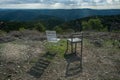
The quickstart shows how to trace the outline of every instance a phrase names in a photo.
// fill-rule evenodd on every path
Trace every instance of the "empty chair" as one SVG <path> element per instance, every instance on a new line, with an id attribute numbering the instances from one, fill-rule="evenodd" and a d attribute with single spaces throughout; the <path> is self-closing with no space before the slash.
<path id="1" fill-rule="evenodd" d="M 57 38 L 56 33 L 56 31 L 48 31 L 47 29 L 46 34 L 48 43 L 49 42 L 54 42 L 55 43 L 59 41 L 61 39 Z"/>
<path id="2" fill-rule="evenodd" d="M 71 53 L 77 53 L 77 46 L 81 47 L 79 49 L 82 54 L 82 49 L 83 43 L 82 45 L 83 41 L 83 33 L 81 32 L 79 33 L 72 33 L 70 37 L 70 38 L 67 39 L 67 52 L 69 49 L 69 44 L 71 48 Z M 80 43 L 80 45 L 77 44 Z"/>

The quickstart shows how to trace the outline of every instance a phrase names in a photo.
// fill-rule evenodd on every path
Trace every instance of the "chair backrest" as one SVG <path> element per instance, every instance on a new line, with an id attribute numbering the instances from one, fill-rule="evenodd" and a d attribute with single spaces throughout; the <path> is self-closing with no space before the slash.
<path id="1" fill-rule="evenodd" d="M 82 40 L 83 36 L 83 33 L 81 32 L 77 33 L 79 32 L 75 33 L 73 33 L 71 34 L 71 38 L 81 38 Z"/>
<path id="2" fill-rule="evenodd" d="M 57 41 L 56 32 L 57 31 L 48 31 L 47 29 L 46 34 L 48 42 L 56 42 Z"/>
<path id="3" fill-rule="evenodd" d="M 73 39 L 77 39 L 76 40 L 80 39 L 82 43 L 83 39 L 83 33 L 81 32 L 77 33 L 79 32 L 75 33 L 72 33 L 71 35 L 71 39 L 73 42 Z"/>

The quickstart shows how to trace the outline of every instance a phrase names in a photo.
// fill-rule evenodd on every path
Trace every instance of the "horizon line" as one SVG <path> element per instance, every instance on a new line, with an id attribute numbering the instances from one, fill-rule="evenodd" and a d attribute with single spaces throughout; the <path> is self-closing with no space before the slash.
<path id="1" fill-rule="evenodd" d="M 5 9 L 8 10 L 78 10 L 83 9 L 96 10 L 120 10 L 120 9 L 116 8 L 113 8 L 109 9 L 111 8 L 105 9 L 107 8 L 99 9 L 87 8 L 70 8 L 66 9 L 58 8 L 59 9 L 52 8 L 54 9 L 50 8 L 43 8 L 37 9 L 39 8 L 34 9 L 30 8 L 0 8 L 0 9 L 5 10 Z"/>

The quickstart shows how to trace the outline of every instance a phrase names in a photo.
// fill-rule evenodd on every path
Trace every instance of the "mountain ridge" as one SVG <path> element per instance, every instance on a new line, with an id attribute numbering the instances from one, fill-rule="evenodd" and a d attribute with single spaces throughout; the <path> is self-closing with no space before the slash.
<path id="1" fill-rule="evenodd" d="M 53 17 L 57 19 L 60 19 L 64 21 L 68 21 L 77 19 L 91 16 L 104 15 L 116 15 L 120 14 L 120 9 L 109 9 L 103 10 L 105 9 L 101 10 L 103 9 L 100 10 L 90 9 L 0 9 L 0 20 L 16 21 L 29 21 L 33 20 L 38 19 L 38 16 L 41 21 L 41 19 L 45 20 L 50 18 L 54 18 Z"/>

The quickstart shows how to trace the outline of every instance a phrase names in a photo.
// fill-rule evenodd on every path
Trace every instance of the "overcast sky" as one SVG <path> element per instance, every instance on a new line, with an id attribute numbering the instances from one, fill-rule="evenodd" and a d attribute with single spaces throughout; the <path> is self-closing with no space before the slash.
<path id="1" fill-rule="evenodd" d="M 0 0 L 0 8 L 5 9 L 5 8 L 10 9 L 72 9 L 85 8 L 100 9 L 120 9 L 120 0 Z"/>

